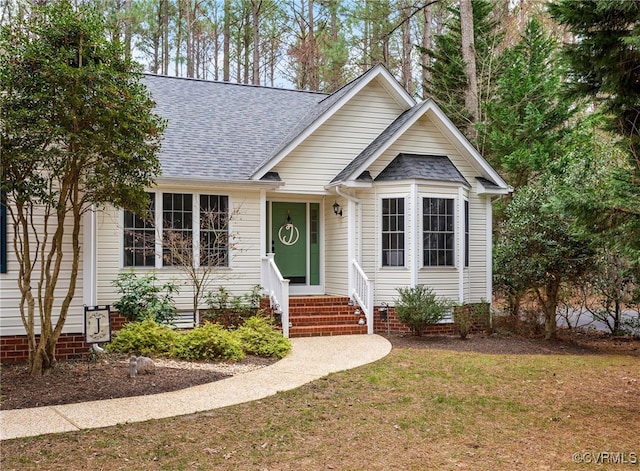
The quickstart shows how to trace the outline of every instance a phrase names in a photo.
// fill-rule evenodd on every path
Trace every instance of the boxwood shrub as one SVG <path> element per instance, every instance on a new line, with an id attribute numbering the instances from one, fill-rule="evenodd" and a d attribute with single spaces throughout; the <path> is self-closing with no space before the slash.
<path id="1" fill-rule="evenodd" d="M 284 358 L 291 350 L 291 342 L 286 338 L 276 329 L 271 321 L 263 317 L 255 316 L 246 320 L 244 324 L 235 331 L 242 345 L 242 347 L 247 354 L 268 357 Z"/>

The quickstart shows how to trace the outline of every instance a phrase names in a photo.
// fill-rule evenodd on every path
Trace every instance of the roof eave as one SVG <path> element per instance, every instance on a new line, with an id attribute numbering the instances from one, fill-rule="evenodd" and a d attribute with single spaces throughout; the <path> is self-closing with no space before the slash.
<path id="1" fill-rule="evenodd" d="M 156 186 L 163 185 L 177 185 L 181 186 L 208 185 L 214 186 L 218 188 L 230 187 L 248 187 L 246 186 L 268 189 L 275 189 L 284 186 L 284 182 L 280 181 L 266 180 L 254 180 L 246 179 L 232 180 L 214 179 L 206 177 L 160 177 L 156 179 Z"/>
<path id="2" fill-rule="evenodd" d="M 495 196 L 507 195 L 513 192 L 513 187 L 501 188 L 486 188 L 479 183 L 476 194 L 480 195 Z"/>

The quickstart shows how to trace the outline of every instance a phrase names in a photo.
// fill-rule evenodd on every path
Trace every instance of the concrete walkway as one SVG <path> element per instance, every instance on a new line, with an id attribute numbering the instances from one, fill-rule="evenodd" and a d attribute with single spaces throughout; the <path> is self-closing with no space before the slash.
<path id="1" fill-rule="evenodd" d="M 269 366 L 222 380 L 177 391 L 152 395 L 37 408 L 0 411 L 0 440 L 103 427 L 195 413 L 260 399 L 284 391 L 293 389 L 334 372 L 350 369 L 375 361 L 387 355 L 391 350 L 391 344 L 383 337 L 376 335 L 346 335 L 342 336 L 302 338 L 292 339 L 292 352 L 285 358 Z"/>

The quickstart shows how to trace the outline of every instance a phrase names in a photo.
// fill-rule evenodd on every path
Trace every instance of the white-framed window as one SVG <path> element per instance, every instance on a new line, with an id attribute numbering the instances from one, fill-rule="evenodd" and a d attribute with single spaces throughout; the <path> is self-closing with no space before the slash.
<path id="1" fill-rule="evenodd" d="M 147 193 L 150 202 L 144 215 L 138 215 L 128 211 L 124 211 L 123 226 L 123 265 L 126 267 L 155 267 L 155 193 Z"/>
<path id="2" fill-rule="evenodd" d="M 123 221 L 123 266 L 128 267 L 155 267 L 159 262 L 164 266 L 171 266 L 189 264 L 225 267 L 229 265 L 229 196 L 220 195 L 164 192 L 157 197 L 155 193 L 149 193 L 150 199 L 149 207 L 144 217 L 124 210 Z M 163 241 L 156 245 L 156 238 Z"/>
<path id="3" fill-rule="evenodd" d="M 381 232 L 382 238 L 382 267 L 405 267 L 405 198 L 401 197 L 394 198 L 382 198 L 382 209 L 381 216 L 382 228 Z"/>
<path id="4" fill-rule="evenodd" d="M 423 266 L 428 267 L 455 267 L 455 248 L 456 244 L 455 223 L 455 198 L 433 197 L 424 197 L 422 207 L 423 253 Z"/>
<path id="5" fill-rule="evenodd" d="M 182 193 L 162 193 L 162 200 L 163 253 L 162 258 L 164 266 L 193 264 L 193 195 Z"/>
<path id="6" fill-rule="evenodd" d="M 214 195 L 202 194 L 200 197 L 199 212 L 200 244 L 200 265 L 215 266 L 228 266 L 229 236 L 228 226 L 229 224 L 229 200 L 228 196 L 222 195 Z"/>

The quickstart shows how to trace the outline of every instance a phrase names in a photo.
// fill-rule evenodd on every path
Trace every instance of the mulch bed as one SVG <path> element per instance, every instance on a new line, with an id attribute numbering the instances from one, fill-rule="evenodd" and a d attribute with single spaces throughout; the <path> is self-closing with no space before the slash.
<path id="1" fill-rule="evenodd" d="M 31 377 L 26 365 L 3 365 L 1 372 L 0 409 L 6 410 L 75 403 L 88 401 L 154 394 L 178 390 L 227 378 L 230 374 L 212 370 L 200 369 L 156 367 L 155 374 L 138 374 L 135 378 L 130 378 L 127 358 L 106 355 L 97 361 L 75 361 L 61 362 L 51 371 L 41 377 Z M 238 364 L 249 363 L 264 367 L 276 360 L 253 357 L 248 357 Z"/>
<path id="2" fill-rule="evenodd" d="M 95 362 L 80 361 L 62 362 L 52 372 L 40 377 L 31 377 L 25 365 L 3 365 L 1 373 L 0 409 L 5 410 L 74 403 L 95 400 L 153 394 L 172 391 L 219 380 L 228 377 L 228 373 L 202 369 L 157 367 L 154 375 L 141 374 L 134 378 L 129 378 L 127 358 L 107 356 Z M 580 355 L 614 353 L 640 357 L 640 341 L 625 337 L 613 337 L 595 332 L 587 333 L 562 331 L 559 340 L 550 342 L 542 339 L 476 334 L 464 340 L 454 336 L 430 336 L 416 337 L 409 335 L 391 334 L 387 336 L 394 348 L 421 348 L 440 349 L 488 354 L 565 354 Z M 262 367 L 276 360 L 253 357 L 249 357 L 240 363 L 252 363 Z"/>

